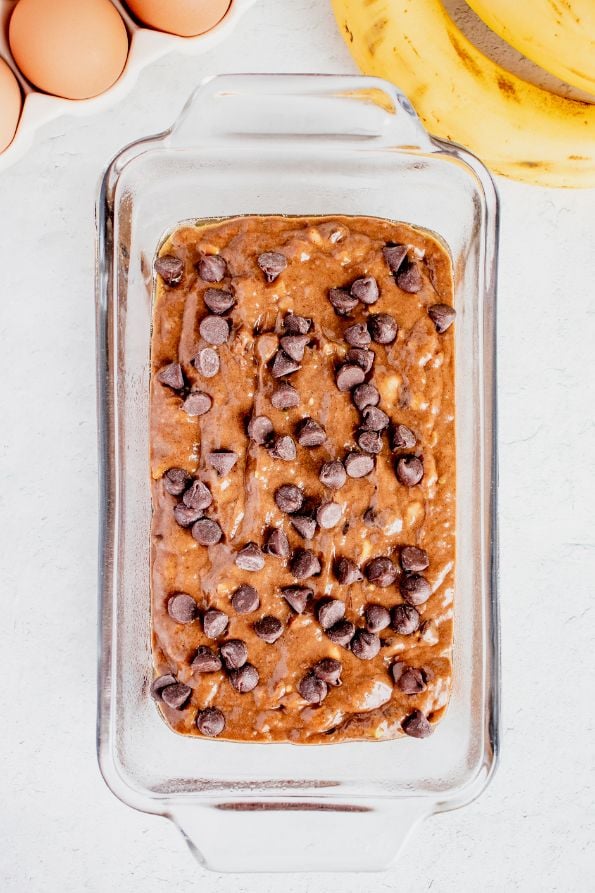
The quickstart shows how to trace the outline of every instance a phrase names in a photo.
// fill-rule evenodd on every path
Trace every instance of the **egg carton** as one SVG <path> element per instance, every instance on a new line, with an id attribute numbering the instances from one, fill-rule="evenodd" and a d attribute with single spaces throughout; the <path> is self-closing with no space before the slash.
<path id="1" fill-rule="evenodd" d="M 175 50 L 188 54 L 200 54 L 210 50 L 226 38 L 236 26 L 242 15 L 258 0 L 233 0 L 223 19 L 209 31 L 194 37 L 182 37 L 154 30 L 139 24 L 120 0 L 110 0 L 120 13 L 125 23 L 129 39 L 129 52 L 124 70 L 113 86 L 103 93 L 93 98 L 81 100 L 70 100 L 40 92 L 21 73 L 13 60 L 8 41 L 8 20 L 18 0 L 0 0 L 0 55 L 12 69 L 20 85 L 23 97 L 23 104 L 16 134 L 11 144 L 0 156 L 0 171 L 17 160 L 28 150 L 38 129 L 47 123 L 63 115 L 87 115 L 104 110 L 118 101 L 130 91 L 142 70 L 149 64 Z"/>

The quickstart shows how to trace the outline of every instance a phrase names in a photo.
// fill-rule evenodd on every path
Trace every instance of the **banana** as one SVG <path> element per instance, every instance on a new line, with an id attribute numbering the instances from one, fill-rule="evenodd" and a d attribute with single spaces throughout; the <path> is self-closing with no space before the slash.
<path id="1" fill-rule="evenodd" d="M 595 94 L 595 3 L 591 0 L 467 0 L 468 5 L 484 22 L 488 27 L 525 56 L 562 80 L 591 94 Z"/>
<path id="2" fill-rule="evenodd" d="M 559 97 L 522 80 L 492 61 L 471 44 L 446 13 L 440 0 L 332 0 L 334 12 L 344 38 L 356 62 L 365 73 L 389 79 L 405 92 L 428 129 L 433 134 L 465 145 L 497 173 L 537 185 L 570 187 L 595 186 L 595 105 Z"/>

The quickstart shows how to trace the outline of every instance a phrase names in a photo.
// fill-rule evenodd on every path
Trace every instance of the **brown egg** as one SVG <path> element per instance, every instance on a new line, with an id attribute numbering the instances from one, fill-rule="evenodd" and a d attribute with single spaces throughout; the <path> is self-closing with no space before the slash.
<path id="1" fill-rule="evenodd" d="M 21 111 L 22 103 L 20 87 L 14 74 L 6 62 L 0 58 L 0 152 L 4 151 L 12 141 L 16 131 Z"/>
<path id="2" fill-rule="evenodd" d="M 186 37 L 195 36 L 209 30 L 217 24 L 224 16 L 231 4 L 231 0 L 178 0 L 174 3 L 161 0 L 126 0 L 128 7 L 143 23 L 155 29 Z"/>
<path id="3" fill-rule="evenodd" d="M 109 0 L 20 0 L 14 10 L 9 23 L 9 42 L 16 63 L 25 76 L 38 88 L 48 93 L 70 99 L 84 99 L 103 93 L 118 79 L 124 67 L 128 51 L 128 40 L 125 25 L 119 13 Z"/>

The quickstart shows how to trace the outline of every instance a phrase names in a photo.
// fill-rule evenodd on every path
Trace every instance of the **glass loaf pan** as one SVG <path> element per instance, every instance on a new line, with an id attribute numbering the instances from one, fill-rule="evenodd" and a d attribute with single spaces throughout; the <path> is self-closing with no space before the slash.
<path id="1" fill-rule="evenodd" d="M 405 97 L 385 81 L 364 77 L 309 75 L 229 75 L 210 79 L 197 89 L 171 130 L 127 146 L 108 167 L 98 196 L 97 321 L 98 404 L 101 493 L 99 597 L 98 755 L 101 771 L 115 795 L 134 808 L 170 818 L 178 825 L 200 862 L 219 871 L 380 870 L 388 867 L 414 825 L 425 816 L 465 805 L 484 789 L 495 767 L 498 752 L 499 698 L 496 507 L 495 324 L 498 206 L 495 188 L 485 168 L 467 151 L 428 136 Z M 435 231 L 448 245 L 454 263 L 456 312 L 457 560 L 455 590 L 454 684 L 449 709 L 430 739 L 348 743 L 332 746 L 264 745 L 185 738 L 167 729 L 149 695 L 152 669 L 150 642 L 149 533 L 151 509 L 148 463 L 148 394 L 154 254 L 163 238 L 183 220 L 256 214 L 363 215 L 400 220 Z"/>

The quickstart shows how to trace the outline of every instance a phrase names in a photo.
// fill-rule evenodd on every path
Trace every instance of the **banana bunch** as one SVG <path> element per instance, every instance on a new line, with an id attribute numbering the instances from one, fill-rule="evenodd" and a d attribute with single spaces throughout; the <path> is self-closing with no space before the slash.
<path id="1" fill-rule="evenodd" d="M 498 174 L 544 186 L 571 187 L 595 186 L 595 104 L 564 98 L 527 82 L 504 69 L 477 49 L 453 22 L 439 0 L 331 0 L 336 18 L 353 58 L 364 73 L 385 78 L 395 83 L 409 98 L 430 133 L 465 145 Z M 498 33 L 533 60 L 553 71 L 552 59 L 557 58 L 557 74 L 575 85 L 595 91 L 594 0 L 468 0 L 470 6 Z M 587 24 L 574 30 L 565 29 L 566 18 L 574 16 Z"/>

